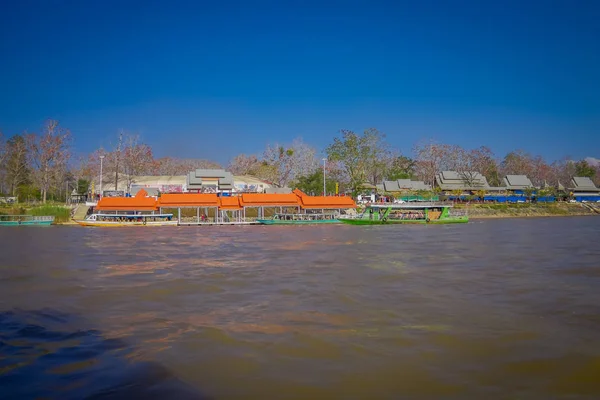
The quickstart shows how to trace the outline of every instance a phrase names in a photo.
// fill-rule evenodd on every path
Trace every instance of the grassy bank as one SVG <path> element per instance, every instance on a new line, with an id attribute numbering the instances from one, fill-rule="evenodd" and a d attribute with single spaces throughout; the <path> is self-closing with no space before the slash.
<path id="1" fill-rule="evenodd" d="M 63 223 L 70 220 L 71 208 L 60 205 L 45 204 L 47 205 L 35 206 L 31 207 L 19 206 L 4 207 L 0 208 L 0 214 L 7 215 L 23 215 L 46 216 L 55 216 L 55 223 Z"/>
<path id="2" fill-rule="evenodd" d="M 600 215 L 600 206 L 588 204 L 588 205 L 577 203 L 539 203 L 535 204 L 531 203 L 519 203 L 515 204 L 482 204 L 456 205 L 456 208 L 467 209 L 470 218 L 490 218 L 533 217 L 566 216 L 591 215 Z"/>

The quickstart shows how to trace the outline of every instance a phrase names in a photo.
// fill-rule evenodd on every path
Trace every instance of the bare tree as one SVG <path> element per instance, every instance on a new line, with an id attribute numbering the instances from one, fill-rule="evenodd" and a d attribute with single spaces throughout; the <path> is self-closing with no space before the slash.
<path id="1" fill-rule="evenodd" d="M 119 165 L 121 160 L 121 155 L 123 143 L 124 135 L 123 131 L 121 130 L 119 134 L 117 143 L 115 148 L 113 152 L 112 153 L 112 157 L 114 161 L 115 177 L 115 191 L 118 190 Z"/>
<path id="2" fill-rule="evenodd" d="M 15 196 L 20 185 L 28 183 L 30 174 L 30 165 L 29 148 L 28 144 L 32 141 L 27 133 L 22 135 L 16 135 L 7 140 L 6 144 L 4 169 L 7 183 L 10 188 L 10 192 L 12 196 Z"/>
<path id="3" fill-rule="evenodd" d="M 517 150 L 509 153 L 505 156 L 501 164 L 501 170 L 503 175 L 511 174 L 518 175 L 525 175 L 530 176 L 534 168 L 532 158 L 529 154 L 522 150 Z"/>
<path id="4" fill-rule="evenodd" d="M 0 194 L 4 194 L 4 187 L 6 171 L 6 157 L 7 159 L 6 143 L 5 139 L 1 131 L 0 132 Z"/>
<path id="5" fill-rule="evenodd" d="M 417 176 L 424 181 L 432 185 L 435 185 L 435 178 L 438 173 L 441 172 L 444 167 L 444 160 L 446 149 L 443 145 L 432 140 L 429 140 L 420 142 L 415 145 L 413 150 L 416 156 L 415 168 Z"/>
<path id="6" fill-rule="evenodd" d="M 279 186 L 285 186 L 289 179 L 292 169 L 292 158 L 294 153 L 294 149 L 290 147 L 286 148 L 283 146 L 276 144 L 274 145 L 267 145 L 263 155 L 263 167 L 270 166 L 270 170 L 274 173 L 271 179 L 272 182 Z"/>
<path id="7" fill-rule="evenodd" d="M 36 168 L 34 176 L 37 182 L 41 192 L 43 202 L 46 203 L 48 190 L 51 188 L 51 184 L 66 170 L 68 162 L 70 158 L 70 145 L 71 135 L 70 131 L 59 126 L 59 122 L 55 120 L 48 120 L 45 125 L 42 134 L 38 136 L 32 136 L 33 139 L 31 145 L 33 162 Z"/>
<path id="8" fill-rule="evenodd" d="M 127 192 L 130 192 L 134 176 L 141 175 L 152 174 L 155 169 L 155 165 L 152 150 L 148 145 L 139 142 L 139 136 L 135 135 L 127 135 L 124 140 L 124 146 L 122 156 L 122 162 L 127 184 Z"/>
<path id="9" fill-rule="evenodd" d="M 251 155 L 239 154 L 232 159 L 229 164 L 228 169 L 232 174 L 237 175 L 251 175 L 257 168 L 261 163 L 256 155 Z"/>
<path id="10" fill-rule="evenodd" d="M 1 131 L 0 132 L 0 167 L 1 169 L 4 165 L 6 158 L 6 141 Z"/>
<path id="11" fill-rule="evenodd" d="M 199 168 L 206 169 L 216 169 L 221 168 L 220 164 L 209 160 L 199 159 L 183 159 L 168 157 L 163 157 L 155 160 L 154 164 L 155 172 L 160 175 L 186 175 L 191 171 Z"/>
<path id="12" fill-rule="evenodd" d="M 302 138 L 296 138 L 290 146 L 274 145 L 267 145 L 263 155 L 262 166 L 258 166 L 264 170 L 266 166 L 271 166 L 270 171 L 276 171 L 273 182 L 280 186 L 286 186 L 295 179 L 300 176 L 305 176 L 313 172 L 318 166 L 315 149 L 303 142 Z"/>
<path id="13" fill-rule="evenodd" d="M 481 147 L 471 150 L 470 154 L 472 166 L 472 169 L 482 174 L 491 186 L 500 186 L 501 183 L 498 168 L 498 163 L 494 154 L 490 148 L 482 145 Z"/>

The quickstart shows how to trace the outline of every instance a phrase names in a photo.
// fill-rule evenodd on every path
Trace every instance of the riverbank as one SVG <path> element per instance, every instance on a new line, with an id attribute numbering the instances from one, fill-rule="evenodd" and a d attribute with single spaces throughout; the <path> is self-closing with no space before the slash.
<path id="1" fill-rule="evenodd" d="M 600 205 L 585 203 L 564 203 L 540 203 L 536 204 L 528 203 L 506 204 L 478 204 L 456 205 L 456 209 L 467 209 L 470 219 L 499 218 L 543 217 L 576 216 L 600 216 Z"/>
<path id="2" fill-rule="evenodd" d="M 546 204 L 542 203 L 535 204 L 529 203 L 507 204 L 456 204 L 455 209 L 467 209 L 470 219 L 511 218 L 542 217 L 577 216 L 600 216 L 600 204 L 586 203 L 550 203 Z M 0 213 L 5 214 L 51 215 L 55 216 L 55 225 L 79 225 L 70 218 L 70 208 L 62 206 L 51 205 L 31 208 L 4 209 L 0 210 Z"/>
<path id="3" fill-rule="evenodd" d="M 0 215 L 22 215 L 45 216 L 53 216 L 55 219 L 55 224 L 69 224 L 71 216 L 71 212 L 72 208 L 59 204 L 47 204 L 43 205 L 35 206 L 22 205 L 6 207 L 0 207 Z"/>

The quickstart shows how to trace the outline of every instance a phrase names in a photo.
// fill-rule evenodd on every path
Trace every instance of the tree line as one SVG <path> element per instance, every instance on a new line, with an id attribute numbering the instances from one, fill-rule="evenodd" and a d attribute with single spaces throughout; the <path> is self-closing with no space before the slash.
<path id="1" fill-rule="evenodd" d="M 129 190 L 133 182 L 133 177 L 143 175 L 184 175 L 195 168 L 225 168 L 235 175 L 250 175 L 278 186 L 296 187 L 310 194 L 322 194 L 324 173 L 327 193 L 334 193 L 337 183 L 339 191 L 357 193 L 369 185 L 375 185 L 385 180 L 416 179 L 432 185 L 438 173 L 445 170 L 457 171 L 467 183 L 476 178 L 475 172 L 481 173 L 492 186 L 502 186 L 502 176 L 510 174 L 528 176 L 537 187 L 546 184 L 555 185 L 559 182 L 567 186 L 573 176 L 585 176 L 591 178 L 600 186 L 600 165 L 592 165 L 585 160 L 573 160 L 567 157 L 549 162 L 539 155 L 532 155 L 522 150 L 514 150 L 499 158 L 489 147 L 483 146 L 471 149 L 427 139 L 414 144 L 411 157 L 402 154 L 387 142 L 385 134 L 374 128 L 358 132 L 343 129 L 321 153 L 298 137 L 287 144 L 269 143 L 261 154 L 240 154 L 232 158 L 227 166 L 209 160 L 168 157 L 155 158 L 151 147 L 137 135 L 122 131 L 117 133 L 107 148 L 100 148 L 87 155 L 74 157 L 72 152 L 73 138 L 71 132 L 54 120 L 48 120 L 38 133 L 23 132 L 6 138 L 0 131 L 0 194 L 4 196 L 17 196 L 22 200 L 63 200 L 75 187 L 80 194 L 87 193 L 91 180 L 97 180 L 102 163 L 104 189 L 116 188 L 119 181 L 125 181 Z"/>

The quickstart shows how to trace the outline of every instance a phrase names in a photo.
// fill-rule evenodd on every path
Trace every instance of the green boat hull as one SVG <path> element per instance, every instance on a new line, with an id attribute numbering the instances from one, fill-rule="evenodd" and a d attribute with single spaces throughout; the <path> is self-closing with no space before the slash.
<path id="1" fill-rule="evenodd" d="M 379 225 L 402 224 L 430 224 L 434 225 L 441 224 L 445 224 L 468 223 L 468 217 L 461 217 L 459 218 L 438 219 L 427 221 L 422 219 L 420 220 L 379 220 L 357 219 L 340 219 L 340 222 L 347 224 L 356 225 Z"/>
<path id="2" fill-rule="evenodd" d="M 264 225 L 303 225 L 326 224 L 338 224 L 342 221 L 338 219 L 324 220 L 285 220 L 263 219 L 258 219 L 257 222 Z"/>
<path id="3" fill-rule="evenodd" d="M 0 221 L 0 226 L 49 226 L 51 225 L 53 221 L 20 221 L 22 222 L 14 221 Z"/>

